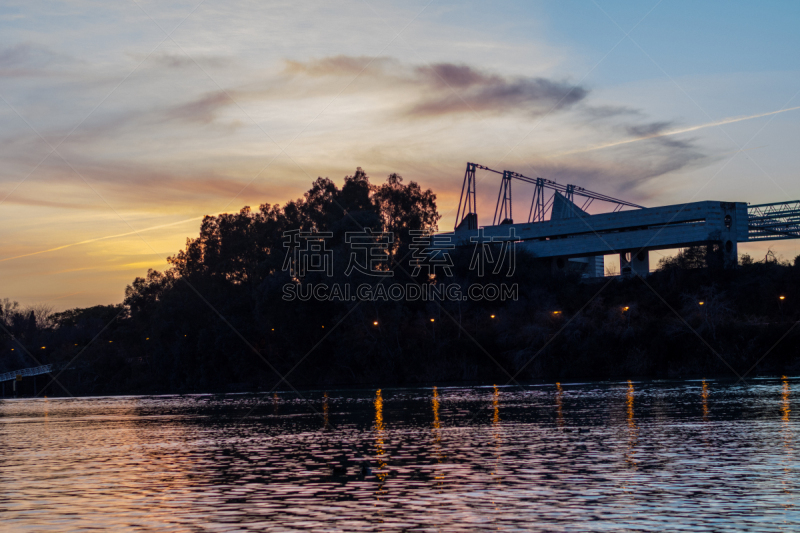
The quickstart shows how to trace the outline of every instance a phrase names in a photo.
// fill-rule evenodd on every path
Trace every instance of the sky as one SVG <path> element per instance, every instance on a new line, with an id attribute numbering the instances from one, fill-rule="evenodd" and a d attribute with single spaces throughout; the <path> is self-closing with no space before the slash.
<path id="1" fill-rule="evenodd" d="M 0 9 L 0 297 L 27 305 L 46 304 L 57 310 L 122 302 L 125 287 L 149 268 L 166 269 L 166 259 L 197 234 L 202 216 L 298 199 L 319 175 L 340 183 L 361 166 L 376 183 L 395 172 L 436 192 L 443 230 L 453 226 L 466 161 L 577 185 L 646 206 L 713 200 L 759 203 L 800 199 L 800 35 L 799 2 L 579 1 L 518 2 L 368 1 L 316 2 L 126 1 L 114 3 L 84 0 L 58 2 L 5 0 Z M 478 173 L 479 221 L 490 221 L 499 183 L 494 174 Z M 798 240 L 739 245 L 758 260 L 770 248 L 787 260 L 800 254 Z M 530 193 L 515 189 L 515 200 Z"/>

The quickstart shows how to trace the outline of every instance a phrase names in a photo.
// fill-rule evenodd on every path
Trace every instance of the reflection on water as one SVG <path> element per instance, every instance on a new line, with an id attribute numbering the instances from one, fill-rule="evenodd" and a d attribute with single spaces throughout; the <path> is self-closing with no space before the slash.
<path id="1" fill-rule="evenodd" d="M 329 420 L 329 412 L 328 395 L 326 391 L 323 395 L 323 429 L 329 429 L 330 425 Z"/>
<path id="2" fill-rule="evenodd" d="M 500 431 L 499 400 L 499 392 L 498 388 L 495 384 L 493 387 L 492 404 L 493 415 L 492 418 L 492 437 L 494 442 L 495 460 L 494 468 L 491 474 L 494 478 L 497 484 L 501 483 L 500 469 L 502 468 L 501 457 L 501 453 L 502 437 Z"/>
<path id="3" fill-rule="evenodd" d="M 440 401 L 437 387 L 433 387 L 432 407 L 433 413 L 432 433 L 433 435 L 433 456 L 436 460 L 437 465 L 441 465 L 446 458 L 442 446 L 442 439 L 441 424 L 439 416 Z M 444 472 L 440 469 L 433 475 L 437 483 L 437 489 L 442 490 L 445 477 Z"/>
<path id="4" fill-rule="evenodd" d="M 787 500 L 784 504 L 784 508 L 788 511 L 794 506 L 795 494 L 795 483 L 794 479 L 798 474 L 795 463 L 793 449 L 793 427 L 790 422 L 790 386 L 787 378 L 783 375 L 782 379 L 781 404 L 781 414 L 784 454 L 782 461 L 783 467 L 782 485 L 784 493 L 787 495 Z"/>
<path id="5" fill-rule="evenodd" d="M 634 408 L 635 390 L 632 381 L 628 380 L 628 386 L 626 400 L 626 404 L 627 408 L 626 412 L 627 416 L 628 426 L 630 429 L 635 430 L 636 428 L 634 412 Z"/>
<path id="6" fill-rule="evenodd" d="M 387 473 L 386 471 L 387 463 L 385 462 L 384 437 L 383 408 L 383 402 L 381 390 L 378 388 L 374 402 L 375 410 L 375 421 L 374 425 L 376 458 L 378 469 L 375 473 L 379 481 L 383 481 L 386 477 Z"/>
<path id="7" fill-rule="evenodd" d="M 437 431 L 441 429 L 441 423 L 439 417 L 439 408 L 440 404 L 439 399 L 438 389 L 434 385 L 433 390 L 432 404 L 433 416 L 433 427 L 435 431 L 434 434 L 435 435 L 434 442 L 436 443 L 440 443 L 441 439 L 439 431 Z"/>
<path id="8" fill-rule="evenodd" d="M 492 425 L 496 430 L 500 422 L 499 413 L 499 393 L 498 389 L 495 384 L 493 387 L 493 397 L 492 402 L 493 412 Z"/>
<path id="9" fill-rule="evenodd" d="M 562 387 L 560 383 L 556 383 L 556 396 L 557 418 L 557 423 L 559 427 L 563 427 L 564 425 L 563 409 L 562 400 L 563 391 Z"/>
<path id="10" fill-rule="evenodd" d="M 782 400 L 781 407 L 782 417 L 782 421 L 788 425 L 790 412 L 789 395 L 790 390 L 789 387 L 789 383 L 785 376 L 783 376 L 782 383 Z"/>
<path id="11" fill-rule="evenodd" d="M 258 395 L 223 395 L 17 400 L 0 402 L 0 510 L 4 531 L 71 531 L 93 528 L 120 531 L 231 531 L 298 530 L 355 531 L 414 530 L 701 530 L 800 531 L 797 497 L 798 456 L 793 445 L 797 422 L 791 408 L 794 378 L 752 380 L 747 386 L 704 380 L 698 402 L 699 382 L 557 384 L 553 417 L 553 385 L 525 387 L 425 388 L 307 392 L 305 401 L 289 393 Z"/>
<path id="12" fill-rule="evenodd" d="M 636 425 L 634 406 L 635 394 L 635 390 L 632 381 L 627 380 L 626 409 L 626 415 L 628 430 L 628 439 L 626 456 L 626 460 L 630 466 L 635 468 L 637 464 L 635 457 L 636 447 L 638 440 L 638 429 Z"/>

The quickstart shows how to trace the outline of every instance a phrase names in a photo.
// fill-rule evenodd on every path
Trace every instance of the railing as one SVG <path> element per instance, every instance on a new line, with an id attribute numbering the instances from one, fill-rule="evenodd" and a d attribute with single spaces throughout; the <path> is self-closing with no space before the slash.
<path id="1" fill-rule="evenodd" d="M 800 201 L 791 201 L 748 206 L 748 212 L 749 240 L 770 240 L 800 238 Z"/>
<path id="2" fill-rule="evenodd" d="M 47 365 L 43 365 L 36 367 L 30 367 L 0 374 L 0 382 L 8 381 L 16 379 L 17 376 L 29 377 L 49 373 L 53 371 L 53 367 L 52 363 Z"/>

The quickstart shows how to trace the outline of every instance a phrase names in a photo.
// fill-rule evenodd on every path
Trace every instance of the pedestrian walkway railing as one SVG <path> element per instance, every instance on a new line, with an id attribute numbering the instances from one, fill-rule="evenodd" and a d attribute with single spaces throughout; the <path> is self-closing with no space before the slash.
<path id="1" fill-rule="evenodd" d="M 17 376 L 25 377 L 41 375 L 49 373 L 53 371 L 53 367 L 52 363 L 47 365 L 43 365 L 36 367 L 30 367 L 0 374 L 0 382 L 3 382 L 17 379 Z"/>

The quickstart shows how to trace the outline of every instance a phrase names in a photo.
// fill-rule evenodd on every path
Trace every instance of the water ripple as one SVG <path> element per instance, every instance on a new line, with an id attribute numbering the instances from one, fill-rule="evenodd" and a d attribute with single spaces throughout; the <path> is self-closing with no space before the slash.
<path id="1" fill-rule="evenodd" d="M 711 381 L 556 384 L 525 387 L 437 387 L 401 389 L 309 391 L 305 401 L 289 393 L 262 395 L 211 395 L 18 400 L 0 401 L 0 481 L 3 487 L 0 509 L 6 531 L 70 531 L 96 529 L 127 531 L 379 531 L 388 530 L 433 531 L 497 530 L 596 531 L 798 531 L 796 419 L 790 407 L 800 381 L 791 379 L 762 379 L 745 386 Z"/>

